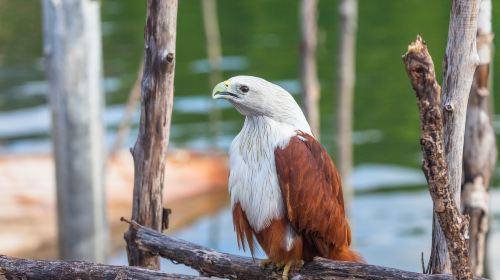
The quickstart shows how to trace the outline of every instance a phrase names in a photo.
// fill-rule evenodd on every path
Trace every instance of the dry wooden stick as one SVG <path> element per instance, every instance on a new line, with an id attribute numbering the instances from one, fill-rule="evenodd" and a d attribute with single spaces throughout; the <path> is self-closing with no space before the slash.
<path id="1" fill-rule="evenodd" d="M 182 240 L 164 235 L 158 232 L 142 226 L 132 221 L 131 227 L 136 230 L 136 241 L 139 248 L 152 254 L 156 254 L 176 262 L 182 263 L 191 267 L 199 271 L 202 275 L 233 279 L 281 279 L 281 273 L 270 268 L 264 269 L 260 267 L 259 260 L 220 252 Z M 291 279 L 452 279 L 451 275 L 430 275 L 367 264 L 333 261 L 321 258 L 317 258 L 312 262 L 306 263 L 303 268 L 290 274 Z"/>
<path id="2" fill-rule="evenodd" d="M 145 29 L 145 38 L 144 71 L 141 86 L 141 112 L 139 133 L 132 151 L 134 162 L 134 184 L 132 218 L 141 224 L 159 231 L 162 230 L 163 203 L 162 198 L 165 168 L 165 159 L 169 140 L 171 116 L 173 103 L 173 92 L 175 61 L 176 30 L 178 0 L 148 0 L 147 18 Z M 136 248 L 134 240 L 134 231 L 130 230 L 125 235 L 129 264 L 137 266 L 159 269 L 159 258 L 145 254 Z"/>
<path id="3" fill-rule="evenodd" d="M 434 65 L 425 43 L 418 35 L 416 41 L 410 44 L 407 52 L 403 57 L 407 73 L 415 90 L 420 113 L 421 129 L 421 145 L 423 156 L 423 171 L 426 177 L 434 206 L 434 210 L 437 215 L 446 240 L 451 262 L 453 275 L 459 279 L 472 279 L 466 238 L 468 225 L 468 219 L 462 216 L 451 192 L 448 174 L 448 167 L 445 156 L 443 133 L 443 116 L 441 110 L 441 89 L 436 81 Z"/>
<path id="4" fill-rule="evenodd" d="M 64 280 L 69 279 L 92 280 L 123 280 L 127 279 L 134 280 L 151 280 L 156 279 L 160 280 L 181 279 L 210 279 L 204 277 L 192 276 L 166 273 L 135 267 L 108 265 L 77 261 L 50 261 L 21 259 L 0 255 L 0 279 L 13 279 L 33 280 L 37 279 L 44 280 Z"/>
<path id="5" fill-rule="evenodd" d="M 480 64 L 476 69 L 468 103 L 464 143 L 463 172 L 462 192 L 461 201 L 464 213 L 470 216 L 469 235 L 469 250 L 472 269 L 475 275 L 479 276 L 483 275 L 485 265 L 486 245 L 487 234 L 489 225 L 489 189 L 490 181 L 495 165 L 497 154 L 495 134 L 489 112 L 491 100 L 489 85 L 489 70 L 492 59 L 492 48 L 493 38 L 491 17 L 492 0 L 482 0 L 479 12 L 476 38 Z"/>
<path id="6" fill-rule="evenodd" d="M 302 103 L 304 112 L 314 134 L 318 139 L 320 134 L 320 114 L 319 110 L 320 90 L 320 85 L 318 80 L 316 60 L 317 38 L 317 0 L 301 0 L 299 12 L 301 29 L 300 32 L 301 39 L 300 46 L 300 74 L 302 90 Z"/>

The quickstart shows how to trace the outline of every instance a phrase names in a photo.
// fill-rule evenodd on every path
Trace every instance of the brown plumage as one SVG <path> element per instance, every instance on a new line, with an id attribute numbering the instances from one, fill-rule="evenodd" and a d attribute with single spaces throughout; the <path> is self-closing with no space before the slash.
<path id="1" fill-rule="evenodd" d="M 233 140 L 229 150 L 230 164 L 230 173 L 228 185 L 233 213 L 233 220 L 239 245 L 245 247 L 246 242 L 253 256 L 255 240 L 261 245 L 269 259 L 262 264 L 273 263 L 279 267 L 283 265 L 283 278 L 287 279 L 290 268 L 300 266 L 303 260 L 308 261 L 317 256 L 346 261 L 362 261 L 361 257 L 350 250 L 351 234 L 345 213 L 339 174 L 327 153 L 321 145 L 312 135 L 310 126 L 300 108 L 292 96 L 284 89 L 261 78 L 249 76 L 236 76 L 215 86 L 212 95 L 214 99 L 226 99 L 246 118 L 240 133 Z"/>
<path id="2" fill-rule="evenodd" d="M 274 149 L 276 169 L 286 209 L 286 216 L 272 221 L 269 227 L 257 233 L 252 230 L 244 212 L 238 203 L 233 208 L 233 220 L 238 238 L 238 244 L 244 247 L 245 239 L 253 255 L 253 235 L 255 237 L 268 256 L 270 260 L 276 263 L 294 260 L 301 260 L 310 261 L 315 255 L 335 260 L 362 262 L 362 258 L 356 253 L 350 250 L 351 238 L 351 233 L 348 221 L 345 214 L 341 182 L 338 172 L 328 154 L 321 144 L 313 137 L 306 133 L 300 133 L 296 136 L 292 137 L 286 147 Z M 287 224 L 291 226 L 296 234 L 291 250 L 286 250 L 284 244 Z"/>

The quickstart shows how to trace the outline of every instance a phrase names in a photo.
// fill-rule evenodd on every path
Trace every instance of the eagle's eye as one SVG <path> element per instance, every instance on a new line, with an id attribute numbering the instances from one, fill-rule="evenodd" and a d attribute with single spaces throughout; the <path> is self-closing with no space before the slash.
<path id="1" fill-rule="evenodd" d="M 239 88 L 241 92 L 246 93 L 249 91 L 249 87 L 244 85 L 241 85 L 243 86 L 239 86 L 241 87 Z"/>

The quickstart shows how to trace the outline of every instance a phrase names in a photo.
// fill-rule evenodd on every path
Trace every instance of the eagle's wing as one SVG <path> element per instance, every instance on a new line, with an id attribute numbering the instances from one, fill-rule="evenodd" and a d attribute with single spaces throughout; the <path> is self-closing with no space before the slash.
<path id="1" fill-rule="evenodd" d="M 301 133 L 291 138 L 287 146 L 282 149 L 276 147 L 275 154 L 276 168 L 279 181 L 286 208 L 287 216 L 293 228 L 304 237 L 308 244 L 314 248 L 321 256 L 334 259 L 341 259 L 342 251 L 348 250 L 351 240 L 350 228 L 345 214 L 343 196 L 339 174 L 327 152 L 315 138 L 305 133 Z"/>

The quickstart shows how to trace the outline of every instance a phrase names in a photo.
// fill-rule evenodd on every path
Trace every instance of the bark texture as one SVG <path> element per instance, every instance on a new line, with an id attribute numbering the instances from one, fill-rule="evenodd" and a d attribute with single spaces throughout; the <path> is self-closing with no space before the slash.
<path id="1" fill-rule="evenodd" d="M 92 280 L 127 280 L 176 279 L 209 279 L 204 277 L 190 276 L 186 275 L 170 274 L 134 267 L 106 265 L 93 263 L 74 261 L 49 261 L 21 259 L 0 255 L 0 279 L 13 280 L 23 279 L 24 280 L 64 280 L 69 279 Z"/>
<path id="2" fill-rule="evenodd" d="M 132 151 L 134 162 L 134 185 L 132 218 L 141 224 L 157 231 L 162 231 L 163 211 L 163 204 L 162 197 L 166 155 L 169 137 L 173 99 L 173 93 L 177 10 L 178 4 L 177 0 L 147 0 L 147 19 L 145 29 L 145 39 L 144 72 L 141 87 L 141 112 L 139 134 Z M 136 266 L 142 266 L 154 269 L 159 269 L 159 258 L 138 250 L 135 244 L 135 231 L 131 229 L 125 234 L 129 264 Z"/>
<path id="3" fill-rule="evenodd" d="M 437 217 L 446 239 L 445 241 L 451 257 L 451 268 L 454 276 L 458 279 L 472 279 L 469 261 L 466 236 L 468 225 L 468 221 L 460 212 L 450 187 L 449 170 L 445 155 L 443 131 L 443 118 L 441 110 L 441 90 L 435 79 L 435 68 L 425 43 L 419 35 L 416 41 L 408 46 L 408 51 L 403 57 L 407 72 L 416 93 L 418 107 L 420 112 L 421 130 L 421 137 L 420 141 L 423 155 L 423 171 L 427 180 L 434 207 L 434 212 Z"/>
<path id="4" fill-rule="evenodd" d="M 337 150 L 339 169 L 342 179 L 344 194 L 347 210 L 352 197 L 351 173 L 353 162 L 352 139 L 353 117 L 353 103 L 355 80 L 356 47 L 357 11 L 358 7 L 357 0 L 342 0 L 339 7 L 340 21 L 340 40 L 339 63 L 339 80 L 337 108 L 337 131 L 338 135 Z"/>
<path id="5" fill-rule="evenodd" d="M 105 154 L 103 142 L 104 133 L 102 113 L 104 103 L 102 87 L 102 53 L 100 25 L 100 2 L 91 0 L 67 0 L 61 1 L 43 0 L 44 35 L 44 52 L 47 63 L 46 67 L 49 83 L 49 98 L 52 115 L 52 130 L 56 169 L 58 226 L 59 254 L 62 259 L 75 260 L 104 261 L 107 253 L 108 235 L 104 186 L 104 170 Z"/>
<path id="6" fill-rule="evenodd" d="M 271 267 L 264 269 L 260 267 L 259 260 L 220 252 L 179 239 L 167 236 L 132 222 L 132 226 L 137 232 L 137 237 L 136 242 L 141 249 L 161 256 L 176 262 L 182 263 L 191 267 L 199 271 L 203 276 L 209 276 L 232 279 L 281 279 L 281 272 L 275 270 Z M 333 261 L 321 258 L 316 258 L 313 262 L 306 263 L 299 271 L 294 271 L 290 273 L 290 279 L 452 279 L 451 275 L 430 275 L 404 271 L 397 269 L 378 266 L 360 263 Z"/>
<path id="7" fill-rule="evenodd" d="M 489 69 L 492 58 L 492 42 L 493 38 L 491 18 L 492 8 L 491 0 L 482 0 L 479 11 L 476 41 L 480 61 L 475 73 L 468 102 L 464 146 L 462 196 L 462 208 L 465 214 L 470 216 L 469 235 L 469 249 L 471 264 L 474 274 L 479 276 L 483 275 L 486 249 L 486 239 L 489 225 L 489 189 L 490 181 L 497 157 L 496 140 L 489 112 L 491 98 L 489 98 L 490 91 L 488 83 L 489 79 Z"/>
<path id="8" fill-rule="evenodd" d="M 302 90 L 302 104 L 305 115 L 311 127 L 313 133 L 319 140 L 320 132 L 320 118 L 319 109 L 320 89 L 317 74 L 316 58 L 317 38 L 317 0 L 301 0 L 300 9 L 301 38 L 300 49 L 300 70 Z"/>
<path id="9" fill-rule="evenodd" d="M 478 63 L 476 47 L 477 18 L 480 0 L 452 0 L 447 46 L 443 66 L 443 95 L 442 100 L 445 150 L 448 167 L 449 188 L 456 205 L 460 207 L 462 173 L 462 166 L 466 112 L 473 76 Z M 450 259 L 444 236 L 437 217 L 434 217 L 432 246 L 431 251 L 430 268 L 432 273 L 451 273 Z"/>

